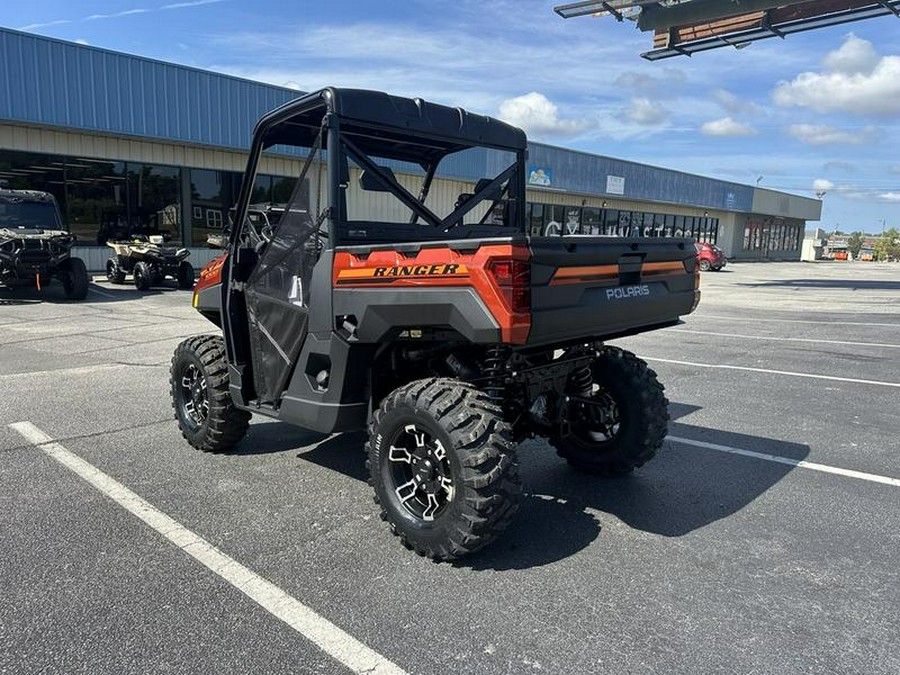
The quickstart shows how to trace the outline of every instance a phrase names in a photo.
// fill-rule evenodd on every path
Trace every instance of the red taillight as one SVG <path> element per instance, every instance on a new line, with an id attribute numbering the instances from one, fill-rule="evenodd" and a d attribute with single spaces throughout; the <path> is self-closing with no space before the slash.
<path id="1" fill-rule="evenodd" d="M 531 301 L 531 266 L 527 261 L 512 259 L 495 259 L 488 264 L 486 269 L 496 285 L 508 309 L 514 313 L 526 313 L 530 311 Z"/>

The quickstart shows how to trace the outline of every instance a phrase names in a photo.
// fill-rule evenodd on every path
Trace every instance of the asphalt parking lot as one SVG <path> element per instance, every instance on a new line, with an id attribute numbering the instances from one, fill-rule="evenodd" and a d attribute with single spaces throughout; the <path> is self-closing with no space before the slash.
<path id="1" fill-rule="evenodd" d="M 275 604 L 293 601 L 333 623 L 332 637 L 352 651 L 357 639 L 377 657 L 374 673 L 900 673 L 900 264 L 738 264 L 703 277 L 704 302 L 682 326 L 619 341 L 651 362 L 666 386 L 671 405 L 670 439 L 658 457 L 626 480 L 600 480 L 573 472 L 542 442 L 526 442 L 519 451 L 526 496 L 517 520 L 491 548 L 454 564 L 434 564 L 403 549 L 378 518 L 366 485 L 361 435 L 324 437 L 275 422 L 257 421 L 234 455 L 201 454 L 186 446 L 171 417 L 167 380 L 170 355 L 181 338 L 214 328 L 192 312 L 189 292 L 161 289 L 147 293 L 96 282 L 86 303 L 67 303 L 56 287 L 43 299 L 0 289 L 0 673 L 345 673 L 348 669 L 195 557 L 196 543 L 174 544 L 171 523 L 154 529 L 54 458 L 48 448 L 62 448 L 130 490 L 165 515 L 285 594 Z M 25 422 L 60 444 L 39 446 L 8 425 Z"/>

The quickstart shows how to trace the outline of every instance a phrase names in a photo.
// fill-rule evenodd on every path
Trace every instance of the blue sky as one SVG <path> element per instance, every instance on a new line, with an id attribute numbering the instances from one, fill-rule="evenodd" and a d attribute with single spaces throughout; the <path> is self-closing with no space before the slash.
<path id="1" fill-rule="evenodd" d="M 761 176 L 760 185 L 812 196 L 817 189 L 825 191 L 822 227 L 881 231 L 881 218 L 890 226 L 900 226 L 900 124 L 900 19 L 885 17 L 758 43 L 742 50 L 724 49 L 651 63 L 638 56 L 650 46 L 650 33 L 640 33 L 633 23 L 594 18 L 563 20 L 552 12 L 553 3 L 537 0 L 406 0 L 312 2 L 308 0 L 38 0 L 4 6 L 4 26 L 308 90 L 330 84 L 380 89 L 456 105 L 503 118 L 525 128 L 535 140 L 751 184 Z"/>

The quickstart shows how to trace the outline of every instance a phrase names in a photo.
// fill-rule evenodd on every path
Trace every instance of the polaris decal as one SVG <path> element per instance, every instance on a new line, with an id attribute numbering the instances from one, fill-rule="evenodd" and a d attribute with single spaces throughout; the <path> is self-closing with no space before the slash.
<path id="1" fill-rule="evenodd" d="M 606 296 L 608 300 L 617 300 L 628 299 L 638 297 L 649 296 L 651 293 L 649 285 L 644 284 L 640 285 L 636 285 L 611 288 L 606 290 Z"/>

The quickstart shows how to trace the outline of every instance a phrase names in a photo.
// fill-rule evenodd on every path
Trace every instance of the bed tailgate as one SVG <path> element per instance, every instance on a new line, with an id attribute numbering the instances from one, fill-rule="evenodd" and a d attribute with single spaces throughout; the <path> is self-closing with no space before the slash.
<path id="1" fill-rule="evenodd" d="M 699 272 L 696 268 L 696 253 L 692 240 L 583 237 L 550 238 L 531 238 L 532 322 L 528 343 L 534 345 L 563 342 L 584 338 L 603 339 L 640 332 L 676 322 L 678 318 L 693 311 L 699 301 Z"/>

